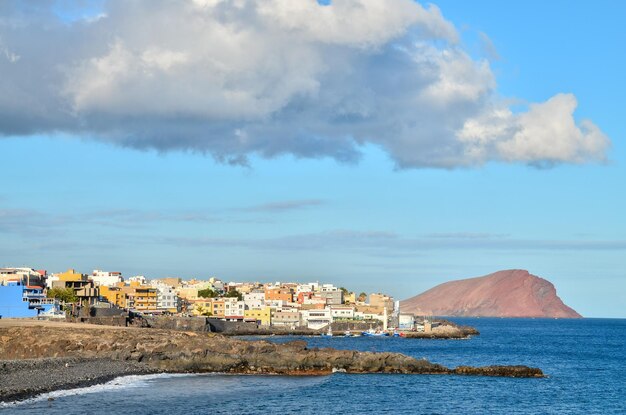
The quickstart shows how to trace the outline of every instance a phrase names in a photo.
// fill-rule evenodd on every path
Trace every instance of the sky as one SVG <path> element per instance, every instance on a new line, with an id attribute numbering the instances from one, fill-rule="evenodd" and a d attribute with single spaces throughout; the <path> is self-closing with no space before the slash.
<path id="1" fill-rule="evenodd" d="M 151 278 L 172 277 L 259 281 L 328 281 L 361 292 L 386 292 L 402 300 L 448 280 L 480 276 L 503 269 L 525 269 L 554 283 L 562 300 L 586 317 L 626 317 L 626 151 L 623 116 L 626 31 L 621 27 L 626 8 L 622 2 L 440 1 L 429 4 L 410 0 L 262 1 L 52 1 L 2 1 L 0 13 L 0 266 L 29 266 L 50 271 L 106 269 Z"/>

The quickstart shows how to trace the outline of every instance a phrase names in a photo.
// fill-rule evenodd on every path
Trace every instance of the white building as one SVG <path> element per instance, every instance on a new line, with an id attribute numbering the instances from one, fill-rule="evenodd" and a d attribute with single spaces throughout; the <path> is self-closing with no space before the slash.
<path id="1" fill-rule="evenodd" d="M 398 327 L 402 329 L 412 329 L 414 328 L 416 323 L 415 316 L 412 314 L 406 314 L 400 313 L 398 317 Z"/>
<path id="2" fill-rule="evenodd" d="M 350 306 L 338 306 L 334 305 L 336 306 L 330 306 L 331 314 L 333 320 L 349 319 L 353 319 L 354 317 L 354 308 Z"/>
<path id="3" fill-rule="evenodd" d="M 303 304 L 308 305 L 326 305 L 326 299 L 319 296 L 314 296 L 311 298 L 304 298 L 303 300 Z"/>
<path id="4" fill-rule="evenodd" d="M 139 275 L 137 276 L 133 276 L 129 278 L 128 277 L 128 282 L 136 282 L 140 284 L 141 285 L 145 285 L 147 284 L 147 280 L 145 276 Z"/>
<path id="5" fill-rule="evenodd" d="M 259 292 L 252 292 L 243 295 L 243 300 L 245 304 L 246 309 L 250 309 L 259 310 L 265 308 L 265 294 L 263 290 Z"/>
<path id="6" fill-rule="evenodd" d="M 308 328 L 317 330 L 325 327 L 332 323 L 332 319 L 331 312 L 329 308 L 319 309 L 303 310 L 300 312 L 303 324 L 305 324 Z"/>
<path id="7" fill-rule="evenodd" d="M 319 283 L 315 282 L 310 282 L 312 283 L 300 284 L 296 287 L 296 295 L 303 292 L 305 293 L 308 292 L 315 292 L 319 291 Z"/>
<path id="8" fill-rule="evenodd" d="M 301 317 L 301 313 L 295 310 L 276 311 L 272 313 L 271 324 L 273 326 L 280 326 L 294 328 L 300 326 Z"/>
<path id="9" fill-rule="evenodd" d="M 7 281 L 14 280 L 19 281 L 27 285 L 33 285 L 37 282 L 42 282 L 43 275 L 34 269 L 32 268 L 20 267 L 15 268 L 0 268 L 0 284 Z"/>
<path id="10" fill-rule="evenodd" d="M 336 287 L 332 284 L 322 284 L 322 286 L 320 288 L 320 292 L 329 292 L 338 291 L 338 288 Z"/>
<path id="11" fill-rule="evenodd" d="M 95 285 L 100 286 L 106 286 L 111 287 L 116 285 L 116 284 L 124 281 L 123 277 L 121 272 L 110 272 L 99 270 L 93 270 L 91 277 L 89 278 L 93 280 Z"/>
<path id="12" fill-rule="evenodd" d="M 377 320 L 383 322 L 385 321 L 385 318 L 383 314 L 365 313 L 358 312 L 357 314 L 355 311 L 355 319 L 373 320 Z"/>
<path id="13" fill-rule="evenodd" d="M 180 311 L 180 303 L 179 298 L 174 288 L 168 285 L 164 284 L 153 285 L 157 290 L 157 309 L 163 311 L 167 311 L 175 313 Z"/>
<path id="14" fill-rule="evenodd" d="M 224 298 L 224 314 L 226 319 L 244 319 L 245 310 L 245 305 L 244 301 L 240 301 L 233 297 Z"/>
<path id="15" fill-rule="evenodd" d="M 46 287 L 47 289 L 51 289 L 56 281 L 59 281 L 59 277 L 55 274 L 49 274 L 46 279 Z"/>
<path id="16" fill-rule="evenodd" d="M 281 309 L 289 302 L 282 300 L 266 300 L 265 302 L 265 306 L 267 306 L 273 309 Z"/>

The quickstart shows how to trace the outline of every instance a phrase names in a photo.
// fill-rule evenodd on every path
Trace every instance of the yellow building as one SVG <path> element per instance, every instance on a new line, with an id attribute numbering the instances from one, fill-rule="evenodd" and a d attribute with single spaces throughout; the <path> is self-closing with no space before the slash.
<path id="1" fill-rule="evenodd" d="M 74 269 L 69 269 L 66 272 L 57 274 L 56 276 L 58 277 L 59 281 L 71 282 L 76 281 L 83 281 L 87 280 L 87 278 L 86 274 L 77 273 Z"/>
<path id="2" fill-rule="evenodd" d="M 266 307 L 262 309 L 250 309 L 244 311 L 244 319 L 249 320 L 256 320 L 260 324 L 269 326 L 271 323 L 271 311 L 270 307 Z"/>
<path id="3" fill-rule="evenodd" d="M 347 294 L 344 294 L 344 303 L 349 304 L 355 304 L 356 302 L 356 296 L 354 292 L 351 292 Z"/>
<path id="4" fill-rule="evenodd" d="M 121 287 L 117 286 L 112 287 L 104 286 L 99 286 L 100 296 L 104 297 L 108 302 L 117 306 L 121 308 L 126 308 L 126 304 L 127 298 L 126 293 L 122 291 Z"/>
<path id="5" fill-rule="evenodd" d="M 126 291 L 128 308 L 134 309 L 138 311 L 157 311 L 157 289 L 152 287 L 142 286 L 134 286 L 130 285 L 130 290 Z"/>
<path id="6" fill-rule="evenodd" d="M 187 287 L 183 288 L 177 288 L 176 292 L 180 299 L 181 298 L 187 300 L 194 300 L 198 299 L 198 288 L 192 287 Z"/>
<path id="7" fill-rule="evenodd" d="M 212 316 L 213 311 L 212 306 L 212 299 L 199 299 L 195 300 L 191 300 L 192 305 L 191 310 L 192 315 L 197 316 Z"/>

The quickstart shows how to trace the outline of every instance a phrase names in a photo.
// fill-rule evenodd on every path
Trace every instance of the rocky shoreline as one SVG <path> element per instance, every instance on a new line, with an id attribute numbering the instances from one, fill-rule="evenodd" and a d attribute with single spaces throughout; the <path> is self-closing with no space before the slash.
<path id="1" fill-rule="evenodd" d="M 145 364 L 131 361 L 116 361 L 108 359 L 60 358 L 41 358 L 39 359 L 13 360 L 0 361 L 0 402 L 7 402 L 24 400 L 48 392 L 86 387 L 105 383 L 121 376 L 134 375 L 142 375 L 155 373 L 154 369 Z"/>
<path id="2" fill-rule="evenodd" d="M 0 326 L 0 401 L 11 401 L 58 389 L 65 389 L 105 382 L 118 376 L 161 372 L 172 373 L 206 373 L 215 372 L 241 374 L 316 375 L 326 375 L 338 371 L 348 373 L 443 374 L 520 377 L 544 377 L 541 369 L 519 366 L 462 367 L 454 369 L 397 353 L 338 350 L 330 348 L 308 348 L 306 342 L 300 341 L 278 344 L 265 341 L 246 341 L 215 334 L 151 329 L 109 327 L 56 323 L 52 325 L 41 324 Z"/>

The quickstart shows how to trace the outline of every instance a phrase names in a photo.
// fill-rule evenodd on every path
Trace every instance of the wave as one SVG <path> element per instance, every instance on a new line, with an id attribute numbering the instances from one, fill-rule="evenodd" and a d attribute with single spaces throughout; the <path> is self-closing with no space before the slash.
<path id="1" fill-rule="evenodd" d="M 184 374 L 160 373 L 159 374 L 133 375 L 122 376 L 105 383 L 84 387 L 60 390 L 44 393 L 28 399 L 20 401 L 8 402 L 0 402 L 0 409 L 4 408 L 50 400 L 70 396 L 104 392 L 124 389 L 144 387 L 147 386 L 149 381 L 157 379 L 194 376 L 191 374 Z"/>

